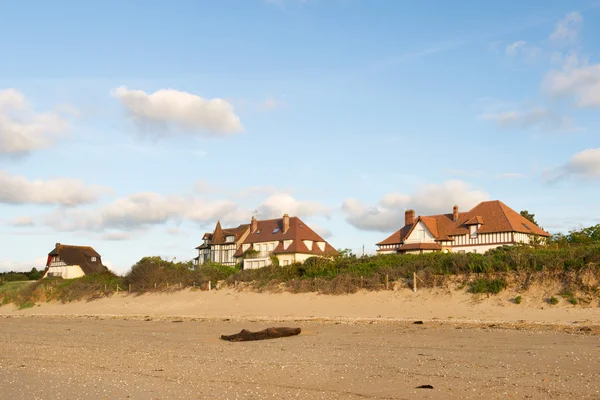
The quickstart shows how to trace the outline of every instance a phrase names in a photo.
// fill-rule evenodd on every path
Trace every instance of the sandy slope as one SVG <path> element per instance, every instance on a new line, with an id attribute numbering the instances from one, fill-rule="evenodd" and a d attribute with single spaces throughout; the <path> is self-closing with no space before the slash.
<path id="1" fill-rule="evenodd" d="M 11 305 L 0 307 L 0 315 L 32 314 L 51 315 L 65 315 L 86 314 L 90 315 L 159 316 L 223 317 L 292 319 L 303 318 L 334 319 L 338 318 L 363 319 L 408 319 L 458 321 L 472 320 L 502 322 L 514 321 L 556 324 L 570 324 L 576 322 L 591 324 L 600 324 L 600 309 L 594 304 L 588 307 L 574 306 L 561 299 L 560 304 L 553 306 L 543 302 L 544 295 L 534 291 L 523 295 L 523 304 L 517 305 L 510 301 L 514 294 L 508 293 L 490 297 L 484 296 L 476 297 L 463 291 L 421 290 L 415 293 L 409 290 L 373 292 L 361 292 L 356 294 L 335 296 L 312 293 L 295 294 L 287 293 L 261 293 L 223 289 L 214 291 L 185 290 L 176 292 L 135 295 L 124 294 L 87 302 L 73 302 L 68 304 L 42 303 L 30 309 L 17 310 Z"/>

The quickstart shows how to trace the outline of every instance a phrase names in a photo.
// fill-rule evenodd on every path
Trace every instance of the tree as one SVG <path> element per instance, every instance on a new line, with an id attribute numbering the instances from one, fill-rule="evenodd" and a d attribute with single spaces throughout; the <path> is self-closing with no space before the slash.
<path id="1" fill-rule="evenodd" d="M 529 210 L 524 210 L 520 212 L 520 215 L 531 222 L 536 225 L 538 225 L 536 221 L 535 220 L 535 214 L 532 214 L 527 211 Z"/>

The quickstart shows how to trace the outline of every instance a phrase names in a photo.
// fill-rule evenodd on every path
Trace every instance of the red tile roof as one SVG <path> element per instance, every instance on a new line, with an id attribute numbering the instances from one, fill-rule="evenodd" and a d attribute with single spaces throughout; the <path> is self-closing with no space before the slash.
<path id="1" fill-rule="evenodd" d="M 500 201 L 496 200 L 482 202 L 469 211 L 458 214 L 458 219 L 453 221 L 453 213 L 418 217 L 413 224 L 405 226 L 381 242 L 376 245 L 402 244 L 417 224 L 421 221 L 438 241 L 453 240 L 452 236 L 468 234 L 468 224 L 481 224 L 478 230 L 479 233 L 517 232 L 547 237 L 551 235 L 537 226 Z"/>
<path id="2" fill-rule="evenodd" d="M 257 243 L 270 242 L 279 242 L 273 251 L 273 254 L 299 253 L 306 254 L 312 254 L 320 256 L 330 256 L 339 253 L 335 249 L 301 220 L 297 217 L 289 217 L 289 227 L 287 231 L 283 232 L 283 218 L 257 221 L 257 230 L 249 233 L 242 244 L 249 244 L 253 245 Z M 314 241 L 311 250 L 304 244 L 303 240 Z M 284 250 L 284 241 L 289 240 L 294 241 Z M 320 249 L 316 242 L 325 242 L 324 250 Z M 234 256 L 240 257 L 243 253 L 240 247 Z"/>

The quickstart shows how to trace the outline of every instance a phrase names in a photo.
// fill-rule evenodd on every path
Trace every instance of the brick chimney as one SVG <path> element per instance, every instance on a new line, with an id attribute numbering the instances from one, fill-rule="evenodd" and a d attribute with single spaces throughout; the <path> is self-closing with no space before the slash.
<path id="1" fill-rule="evenodd" d="M 414 223 L 415 211 L 411 209 L 405 211 L 405 225 L 411 225 Z"/>
<path id="2" fill-rule="evenodd" d="M 251 232 L 253 233 L 257 231 L 258 227 L 258 225 L 257 220 L 255 216 L 252 216 L 251 223 Z"/>
<path id="3" fill-rule="evenodd" d="M 282 221 L 283 227 L 282 225 L 283 231 L 283 233 L 286 233 L 289 228 L 289 215 L 284 213 Z"/>
<path id="4" fill-rule="evenodd" d="M 458 205 L 454 205 L 453 210 L 453 221 L 455 222 L 457 221 L 459 216 Z"/>

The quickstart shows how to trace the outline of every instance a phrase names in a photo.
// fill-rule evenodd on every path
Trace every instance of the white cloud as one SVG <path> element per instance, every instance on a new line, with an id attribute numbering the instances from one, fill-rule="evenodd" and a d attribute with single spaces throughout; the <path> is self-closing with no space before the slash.
<path id="1" fill-rule="evenodd" d="M 521 40 L 508 45 L 505 48 L 505 54 L 512 58 L 516 58 L 523 59 L 526 63 L 531 64 L 535 63 L 540 57 L 542 51 L 539 47 L 530 44 L 525 41 Z"/>
<path id="2" fill-rule="evenodd" d="M 481 202 L 489 199 L 488 193 L 472 189 L 470 185 L 462 181 L 451 180 L 441 185 L 434 184 L 422 186 L 412 195 L 397 193 L 390 193 L 383 197 L 376 206 L 366 205 L 355 199 L 346 199 L 342 206 L 342 210 L 346 215 L 346 221 L 359 229 L 386 232 L 394 231 L 404 225 L 404 211 L 410 208 L 415 209 L 417 215 L 427 215 L 451 212 L 453 205 L 457 204 L 463 210 L 469 209 Z"/>
<path id="3" fill-rule="evenodd" d="M 310 223 L 310 228 L 314 231 L 320 236 L 324 239 L 326 240 L 332 237 L 332 235 L 331 231 L 327 228 L 326 228 L 314 223 Z"/>
<path id="4" fill-rule="evenodd" d="M 183 219 L 200 222 L 212 221 L 217 219 L 230 220 L 232 216 L 236 218 L 237 204 L 226 201 L 207 202 L 197 199 L 174 195 L 166 195 L 150 192 L 142 192 L 118 199 L 107 205 L 94 210 L 61 210 L 46 217 L 46 223 L 60 230 L 78 230 L 101 231 L 108 229 L 118 229 L 127 231 L 137 228 L 145 228 L 150 226 L 163 224 L 168 221 L 179 221 Z"/>
<path id="5" fill-rule="evenodd" d="M 314 201 L 299 201 L 289 194 L 283 193 L 273 195 L 266 199 L 266 201 L 258 207 L 259 218 L 265 219 L 272 218 L 278 218 L 286 213 L 292 216 L 297 216 L 301 218 L 319 215 L 323 215 L 328 216 L 330 213 L 330 209 L 322 204 Z"/>
<path id="6" fill-rule="evenodd" d="M 16 218 L 9 221 L 9 225 L 16 227 L 30 227 L 35 225 L 33 218 L 26 216 L 22 216 Z"/>
<path id="7" fill-rule="evenodd" d="M 479 119 L 494 121 L 501 129 L 525 129 L 538 128 L 543 130 L 560 131 L 567 131 L 576 130 L 570 118 L 559 114 L 553 111 L 543 107 L 536 107 L 522 111 L 512 111 L 486 114 L 480 115 Z"/>
<path id="8" fill-rule="evenodd" d="M 582 16 L 577 12 L 571 12 L 562 19 L 563 20 L 558 21 L 553 32 L 552 33 L 549 38 L 551 41 L 558 42 L 573 42 L 577 40 L 583 21 Z"/>
<path id="9" fill-rule="evenodd" d="M 72 206 L 91 203 L 97 200 L 101 196 L 110 192 L 110 188 L 94 185 L 87 185 L 82 181 L 68 178 L 52 179 L 46 181 L 38 180 L 29 181 L 25 176 L 12 175 L 7 172 L 0 170 L 0 203 L 15 204 L 57 204 L 65 206 Z"/>
<path id="10" fill-rule="evenodd" d="M 207 99 L 190 93 L 169 89 L 162 89 L 149 94 L 141 90 L 130 90 L 124 86 L 112 90 L 112 95 L 119 100 L 133 120 L 137 125 L 143 128 L 146 134 L 148 128 L 153 128 L 151 134 L 165 135 L 174 128 L 178 128 L 188 134 L 207 134 L 217 136 L 240 132 L 244 130 L 239 118 L 235 113 L 233 107 L 228 101 L 219 98 Z"/>
<path id="11" fill-rule="evenodd" d="M 69 123 L 58 114 L 50 112 L 44 113 L 35 113 L 23 94 L 14 89 L 0 90 L 0 155 L 4 154 L 16 156 L 23 155 L 35 150 L 49 147 L 67 132 Z"/>
<path id="12" fill-rule="evenodd" d="M 516 56 L 520 48 L 521 48 L 525 47 L 527 43 L 525 41 L 521 40 L 506 46 L 505 51 L 506 54 L 510 56 Z"/>
<path id="13" fill-rule="evenodd" d="M 600 178 L 600 148 L 596 148 L 592 149 L 588 149 L 575 154 L 571 158 L 564 168 L 568 174 L 577 175 L 584 177 Z"/>
<path id="14" fill-rule="evenodd" d="M 600 107 L 600 64 L 590 64 L 585 60 L 580 60 L 577 55 L 571 55 L 565 59 L 562 69 L 550 71 L 545 77 L 542 83 L 542 88 L 551 95 L 558 97 L 574 96 L 577 100 L 578 107 Z"/>

